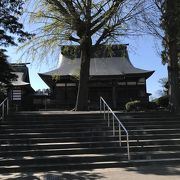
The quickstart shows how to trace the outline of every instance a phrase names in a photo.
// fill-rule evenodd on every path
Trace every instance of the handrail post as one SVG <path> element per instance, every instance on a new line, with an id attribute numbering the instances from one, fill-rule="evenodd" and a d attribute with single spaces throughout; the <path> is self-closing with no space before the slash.
<path id="1" fill-rule="evenodd" d="M 114 115 L 113 117 L 113 136 L 115 136 L 115 126 L 114 119 Z"/>
<path id="2" fill-rule="evenodd" d="M 110 120 L 109 109 L 108 110 L 108 127 L 110 127 Z"/>
<path id="3" fill-rule="evenodd" d="M 128 160 L 132 159 L 130 157 L 129 142 L 129 137 L 127 133 L 127 148 Z"/>
<path id="4" fill-rule="evenodd" d="M 100 97 L 100 114 L 102 110 L 102 101 Z"/>
<path id="5" fill-rule="evenodd" d="M 121 142 L 122 141 L 121 136 L 121 126 L 119 124 L 119 139 L 120 147 L 122 145 Z"/>
<path id="6" fill-rule="evenodd" d="M 104 119 L 106 119 L 105 112 L 105 103 L 104 106 Z"/>

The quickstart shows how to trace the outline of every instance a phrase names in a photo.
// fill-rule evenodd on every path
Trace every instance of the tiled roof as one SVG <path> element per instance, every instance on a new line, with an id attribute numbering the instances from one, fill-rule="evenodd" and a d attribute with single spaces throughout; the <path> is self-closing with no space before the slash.
<path id="1" fill-rule="evenodd" d="M 133 66 L 129 59 L 127 48 L 127 45 L 114 45 L 110 46 L 104 45 L 99 46 L 95 52 L 91 55 L 90 68 L 90 76 L 104 76 L 119 75 L 148 73 L 152 73 L 154 71 L 149 71 L 137 68 Z M 61 55 L 59 61 L 59 66 L 57 69 L 41 74 L 53 76 L 54 75 L 66 76 L 68 75 L 72 76 L 76 76 L 79 74 L 80 68 L 80 50 L 79 46 L 62 46 L 61 51 Z"/>

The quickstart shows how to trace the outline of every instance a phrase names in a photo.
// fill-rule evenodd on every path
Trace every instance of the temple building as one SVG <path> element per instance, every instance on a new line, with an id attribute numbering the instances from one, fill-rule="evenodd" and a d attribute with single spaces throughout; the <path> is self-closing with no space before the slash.
<path id="1" fill-rule="evenodd" d="M 99 97 L 102 96 L 109 104 L 112 108 L 117 109 L 123 108 L 124 104 L 132 100 L 140 100 L 145 102 L 149 101 L 149 95 L 146 88 L 146 80 L 152 75 L 154 71 L 149 71 L 137 68 L 134 67 L 130 61 L 127 49 L 127 45 L 111 45 L 113 46 L 101 45 L 96 51 L 92 53 L 91 57 L 90 68 L 90 74 L 88 88 L 89 86 L 89 105 L 90 109 L 97 109 L 99 105 Z M 79 46 L 63 46 L 61 49 L 61 53 L 59 61 L 59 66 L 54 70 L 44 73 L 39 73 L 40 76 L 45 83 L 49 86 L 51 90 L 52 98 L 51 103 L 55 105 L 57 108 L 64 107 L 72 107 L 75 105 L 77 92 L 78 88 L 78 82 L 80 67 L 80 51 Z"/>

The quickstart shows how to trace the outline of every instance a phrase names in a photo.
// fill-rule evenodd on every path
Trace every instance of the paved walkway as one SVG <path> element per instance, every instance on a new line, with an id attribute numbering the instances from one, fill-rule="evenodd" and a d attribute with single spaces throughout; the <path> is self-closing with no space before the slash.
<path id="1" fill-rule="evenodd" d="M 89 171 L 87 171 L 57 172 L 35 173 L 20 173 L 8 174 L 0 175 L 0 179 L 3 180 L 180 180 L 180 165 L 172 165 L 170 166 L 159 165 L 155 166 L 135 167 L 120 168 L 100 169 Z"/>

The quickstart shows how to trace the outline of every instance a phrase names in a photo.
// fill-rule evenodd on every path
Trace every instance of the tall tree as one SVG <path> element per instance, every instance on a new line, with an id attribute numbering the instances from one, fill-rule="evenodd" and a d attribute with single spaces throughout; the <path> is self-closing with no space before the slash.
<path id="1" fill-rule="evenodd" d="M 170 111 L 174 112 L 178 112 L 180 109 L 180 99 L 179 95 L 180 91 L 179 88 L 180 81 L 179 77 L 180 67 L 180 60 L 179 62 L 180 56 L 180 1 L 178 0 L 152 0 L 147 2 L 149 3 L 147 4 L 151 3 L 151 10 L 150 8 L 144 11 L 145 13 L 143 17 L 144 21 L 147 26 L 148 30 L 153 36 L 157 37 L 162 41 L 163 49 L 162 54 L 161 52 L 162 57 L 162 61 L 165 65 L 166 62 L 168 66 L 168 82 L 169 92 L 168 90 L 169 96 L 169 107 Z"/>
<path id="2" fill-rule="evenodd" d="M 4 99 L 7 86 L 8 85 L 10 84 L 10 81 L 15 79 L 16 77 L 17 79 L 16 75 L 11 73 L 12 72 L 12 68 L 11 70 L 9 63 L 7 61 L 7 56 L 5 54 L 5 50 L 1 49 L 0 50 L 0 102 Z"/>
<path id="3" fill-rule="evenodd" d="M 24 2 L 23 0 L 15 0 L 17 1 L 11 0 L 1 0 L 0 3 L 0 83 L 6 84 L 10 82 L 11 79 L 15 77 L 12 73 L 11 75 L 11 69 L 8 62 L 7 61 L 7 57 L 5 54 L 5 50 L 2 48 L 11 45 L 17 45 L 17 42 L 23 42 L 27 39 L 29 39 L 32 35 L 28 33 L 23 31 L 23 27 L 22 23 L 19 22 L 19 18 L 22 14 L 23 11 L 22 10 Z"/>
<path id="4" fill-rule="evenodd" d="M 167 59 L 168 67 L 168 73 L 169 93 L 169 105 L 170 111 L 175 112 L 176 112 L 180 111 L 180 99 L 179 92 L 180 94 L 179 85 L 179 74 L 180 68 L 179 70 L 178 62 L 180 57 L 178 57 L 178 51 L 180 51 L 180 2 L 177 0 L 167 0 L 165 1 L 164 2 L 164 12 L 162 15 L 162 27 L 165 33 L 164 39 L 164 43 L 163 44 L 165 49 L 163 54 L 165 59 Z"/>
<path id="5" fill-rule="evenodd" d="M 89 75 L 90 59 L 91 55 L 97 47 L 101 44 L 116 42 L 119 40 L 119 37 L 131 32 L 130 27 L 129 20 L 135 19 L 136 15 L 140 12 L 143 0 L 97 0 L 39 0 L 39 3 L 35 6 L 35 10 L 31 13 L 31 21 L 40 24 L 36 32 L 37 36 L 28 44 L 30 49 L 26 51 L 32 54 L 42 52 L 48 52 L 60 45 L 72 43 L 80 45 L 81 53 L 81 65 L 78 92 L 76 106 L 76 110 L 87 110 L 88 96 L 88 85 Z"/>

